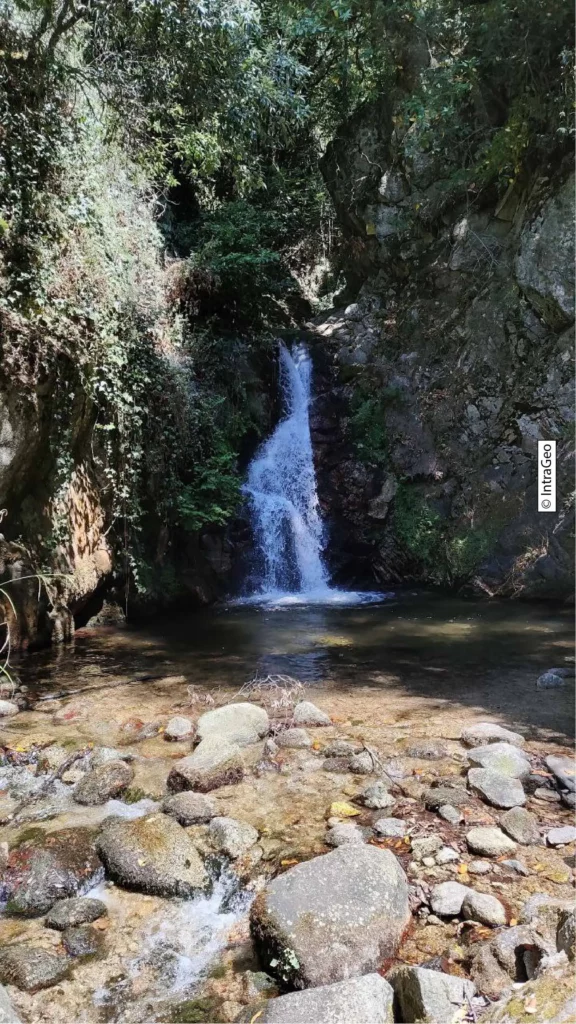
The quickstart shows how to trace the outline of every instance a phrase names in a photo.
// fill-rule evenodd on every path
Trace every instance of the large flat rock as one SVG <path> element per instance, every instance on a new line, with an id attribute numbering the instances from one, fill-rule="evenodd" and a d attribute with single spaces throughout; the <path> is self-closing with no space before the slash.
<path id="1" fill-rule="evenodd" d="M 358 844 L 347 844 L 330 853 L 300 864 L 274 879 L 256 899 L 251 914 L 252 934 L 265 968 L 283 983 L 298 988 L 323 985 L 377 970 L 383 961 L 394 954 L 410 918 L 407 878 L 399 862 L 392 852 Z"/>
<path id="2" fill-rule="evenodd" d="M 468 753 L 468 760 L 474 766 L 490 770 L 515 779 L 525 779 L 530 775 L 531 769 L 530 763 L 524 752 L 513 744 L 501 742 L 494 742 L 473 748 Z"/>
<path id="3" fill-rule="evenodd" d="M 270 1000 L 258 1020 L 265 1024 L 337 1024 L 393 1024 L 393 988 L 378 974 L 372 973 L 360 978 L 354 978 L 328 985 L 289 994 Z"/>
<path id="4" fill-rule="evenodd" d="M 245 746 L 256 742 L 267 734 L 269 730 L 269 720 L 267 712 L 259 706 L 246 702 L 226 705 L 208 712 L 201 716 L 198 722 L 197 731 L 198 739 L 203 740 L 215 739 L 240 746 Z"/>

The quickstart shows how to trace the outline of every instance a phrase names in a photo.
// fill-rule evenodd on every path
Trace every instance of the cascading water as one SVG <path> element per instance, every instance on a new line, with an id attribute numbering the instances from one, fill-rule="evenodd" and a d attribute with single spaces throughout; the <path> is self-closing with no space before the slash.
<path id="1" fill-rule="evenodd" d="M 282 344 L 280 350 L 280 383 L 284 400 L 285 414 L 268 440 L 259 450 L 249 467 L 247 480 L 243 490 L 249 499 L 255 542 L 261 565 L 256 593 L 243 600 L 257 603 L 353 603 L 381 600 L 384 595 L 341 591 L 329 586 L 329 576 L 324 560 L 325 530 L 320 514 L 309 422 L 312 362 L 304 345 L 296 345 L 291 352 Z"/>

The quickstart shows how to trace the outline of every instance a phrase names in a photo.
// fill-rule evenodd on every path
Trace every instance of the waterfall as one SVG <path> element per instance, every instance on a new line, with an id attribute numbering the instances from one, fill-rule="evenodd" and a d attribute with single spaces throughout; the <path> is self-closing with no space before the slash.
<path id="1" fill-rule="evenodd" d="M 284 415 L 269 439 L 260 449 L 250 465 L 244 491 L 249 497 L 255 540 L 263 565 L 260 585 L 262 594 L 300 593 L 328 592 L 328 574 L 323 560 L 324 530 L 319 508 L 309 422 L 309 409 L 311 398 L 311 360 L 305 348 L 299 344 L 290 352 L 283 344 L 280 349 L 280 381 L 284 405 Z"/>
<path id="2" fill-rule="evenodd" d="M 342 591 L 331 587 L 323 555 L 326 541 L 326 534 L 319 507 L 310 430 L 309 412 L 312 395 L 312 362 L 304 345 L 296 345 L 291 351 L 280 345 L 280 383 L 283 401 L 283 416 L 269 439 L 261 446 L 251 463 L 243 490 L 248 498 L 257 555 L 260 563 L 256 592 L 240 602 L 283 604 L 306 603 L 330 603 L 351 604 L 384 599 L 385 595 Z"/>

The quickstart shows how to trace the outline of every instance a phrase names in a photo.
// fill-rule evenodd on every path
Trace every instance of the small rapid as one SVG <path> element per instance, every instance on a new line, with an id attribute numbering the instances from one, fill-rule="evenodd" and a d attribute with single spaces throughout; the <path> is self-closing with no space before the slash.
<path id="1" fill-rule="evenodd" d="M 380 601 L 389 595 L 372 592 L 345 591 L 330 586 L 329 573 L 325 562 L 326 532 L 320 511 L 310 429 L 309 411 L 312 398 L 312 361 L 304 345 L 296 345 L 291 351 L 280 345 L 280 384 L 284 406 L 284 414 L 271 436 L 259 449 L 249 467 L 247 479 L 243 489 L 249 501 L 258 565 L 253 592 L 242 597 L 238 603 L 266 605 L 280 607 L 304 604 L 334 604 L 343 606 Z"/>

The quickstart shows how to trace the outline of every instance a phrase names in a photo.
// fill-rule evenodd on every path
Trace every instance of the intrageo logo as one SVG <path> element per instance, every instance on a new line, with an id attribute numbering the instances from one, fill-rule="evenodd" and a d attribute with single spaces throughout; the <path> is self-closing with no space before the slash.
<path id="1" fill-rule="evenodd" d="M 538 441 L 538 512 L 556 512 L 556 441 Z"/>

